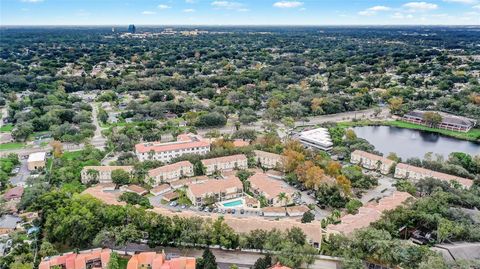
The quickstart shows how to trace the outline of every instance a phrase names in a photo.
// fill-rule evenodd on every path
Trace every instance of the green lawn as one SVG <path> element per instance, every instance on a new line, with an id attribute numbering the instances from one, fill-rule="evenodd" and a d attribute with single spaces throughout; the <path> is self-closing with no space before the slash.
<path id="1" fill-rule="evenodd" d="M 0 128 L 0 132 L 10 132 L 12 131 L 14 127 L 13 124 L 7 124 L 1 127 Z"/>
<path id="2" fill-rule="evenodd" d="M 19 142 L 12 142 L 10 143 L 0 144 L 0 150 L 7 150 L 20 149 L 25 147 L 25 143 Z"/>
<path id="3" fill-rule="evenodd" d="M 121 257 L 119 259 L 119 268 L 122 269 L 126 269 L 127 267 L 127 263 L 128 265 L 129 258 L 125 258 Z"/>
<path id="4" fill-rule="evenodd" d="M 425 131 L 433 132 L 448 136 L 449 136 L 461 139 L 476 141 L 480 141 L 480 129 L 472 129 L 468 132 L 461 132 L 442 129 L 432 128 L 425 126 L 407 122 L 399 121 L 393 121 L 389 122 L 386 122 L 386 126 L 387 125 L 403 128 L 415 129 Z"/>
<path id="5" fill-rule="evenodd" d="M 81 156 L 83 151 L 79 150 L 81 151 L 64 152 L 62 156 L 62 158 L 64 158 L 69 161 L 71 161 L 75 159 L 77 159 Z"/>

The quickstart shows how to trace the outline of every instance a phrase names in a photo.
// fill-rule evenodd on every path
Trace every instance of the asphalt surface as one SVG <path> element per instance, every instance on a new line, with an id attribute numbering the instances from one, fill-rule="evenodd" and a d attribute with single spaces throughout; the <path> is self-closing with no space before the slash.
<path id="1" fill-rule="evenodd" d="M 20 171 L 14 176 L 10 178 L 10 181 L 12 185 L 19 186 L 24 186 L 27 179 L 30 175 L 30 172 L 27 167 L 27 160 L 25 159 L 21 159 L 20 162 L 21 162 L 20 167 Z"/>

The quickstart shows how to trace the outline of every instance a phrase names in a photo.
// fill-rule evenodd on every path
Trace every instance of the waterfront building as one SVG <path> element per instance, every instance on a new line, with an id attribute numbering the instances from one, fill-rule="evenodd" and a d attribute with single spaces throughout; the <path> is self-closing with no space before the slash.
<path id="1" fill-rule="evenodd" d="M 319 128 L 315 129 L 306 131 L 300 133 L 298 137 L 300 141 L 304 146 L 308 148 L 317 149 L 321 150 L 328 151 L 332 149 L 333 145 L 328 129 L 324 128 Z"/>
<path id="2" fill-rule="evenodd" d="M 470 188 L 473 184 L 473 180 L 468 179 L 431 170 L 402 163 L 398 163 L 396 167 L 394 175 L 395 178 L 401 178 L 410 179 L 416 181 L 427 178 L 433 178 L 439 180 L 452 182 L 450 181 L 456 181 L 465 188 Z"/>
<path id="3" fill-rule="evenodd" d="M 443 121 L 435 128 L 445 129 L 454 131 L 467 132 L 475 126 L 477 122 L 472 119 L 464 117 L 441 112 L 431 111 L 437 113 L 441 115 Z M 402 120 L 404 121 L 428 126 L 424 119 L 424 114 L 429 111 L 415 110 L 403 115 Z"/>
<path id="4" fill-rule="evenodd" d="M 359 150 L 355 150 L 351 155 L 350 162 L 371 170 L 377 170 L 384 174 L 388 174 L 395 162 L 394 161 L 384 157 L 363 151 Z"/>

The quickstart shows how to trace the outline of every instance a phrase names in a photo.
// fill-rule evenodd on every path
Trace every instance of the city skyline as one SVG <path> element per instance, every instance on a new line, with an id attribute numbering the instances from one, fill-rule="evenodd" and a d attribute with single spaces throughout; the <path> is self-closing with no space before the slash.
<path id="1" fill-rule="evenodd" d="M 354 0 L 287 1 L 263 0 L 259 1 L 247 0 L 230 1 L 194 0 L 175 0 L 153 1 L 149 0 L 127 1 L 115 1 L 111 0 L 95 1 L 91 0 L 79 1 L 49 0 L 4 0 L 1 4 L 1 25 L 122 25 L 126 24 L 147 25 L 476 25 L 480 24 L 480 0 L 451 0 L 417 1 L 400 0 L 386 1 L 377 0 L 365 1 Z"/>

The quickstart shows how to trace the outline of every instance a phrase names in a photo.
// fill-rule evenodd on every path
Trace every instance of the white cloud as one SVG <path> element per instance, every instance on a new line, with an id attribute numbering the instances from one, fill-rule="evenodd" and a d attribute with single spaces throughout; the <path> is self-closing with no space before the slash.
<path id="1" fill-rule="evenodd" d="M 167 9 L 172 8 L 170 6 L 163 4 L 159 4 L 157 7 L 157 8 L 162 9 Z"/>
<path id="2" fill-rule="evenodd" d="M 464 4 L 474 4 L 478 2 L 477 0 L 442 0 L 445 2 L 459 3 Z"/>
<path id="3" fill-rule="evenodd" d="M 438 5 L 436 4 L 424 2 L 410 2 L 405 4 L 404 3 L 403 7 L 408 9 L 409 12 L 420 12 L 434 10 L 438 8 Z"/>
<path id="4" fill-rule="evenodd" d="M 238 2 L 228 1 L 214 1 L 210 4 L 216 8 L 221 9 L 227 9 L 231 10 L 244 11 L 245 9 L 243 4 Z"/>
<path id="5" fill-rule="evenodd" d="M 279 8 L 294 8 L 298 7 L 303 6 L 303 2 L 295 1 L 279 1 L 274 3 L 273 6 Z"/>
<path id="6" fill-rule="evenodd" d="M 391 10 L 391 8 L 386 6 L 375 6 L 371 7 L 362 11 L 358 12 L 359 15 L 366 16 L 372 16 L 377 14 L 377 12 L 383 11 L 387 11 Z"/>
<path id="7" fill-rule="evenodd" d="M 190 13 L 195 12 L 195 9 L 190 9 L 192 8 L 188 9 L 184 9 L 183 12 Z"/>
<path id="8" fill-rule="evenodd" d="M 186 3 L 193 4 L 197 2 L 196 0 L 185 0 Z"/>
<path id="9" fill-rule="evenodd" d="M 411 14 L 404 14 L 400 12 L 395 12 L 391 17 L 394 19 L 412 19 L 415 17 Z"/>
<path id="10" fill-rule="evenodd" d="M 480 4 L 478 5 L 473 6 L 474 9 L 480 9 Z"/>
<path id="11" fill-rule="evenodd" d="M 142 14 L 145 15 L 152 15 L 156 14 L 156 12 L 150 11 L 143 11 Z"/>
<path id="12" fill-rule="evenodd" d="M 39 3 L 45 1 L 43 0 L 21 0 L 21 2 L 28 3 Z"/>

